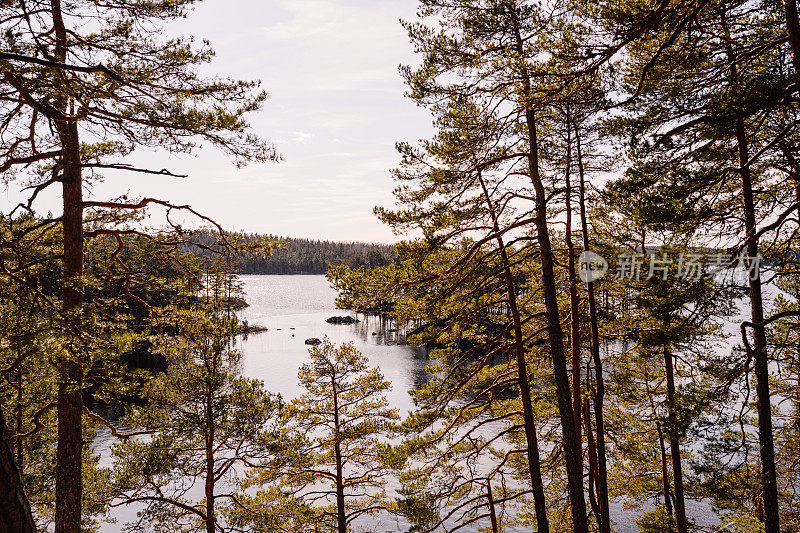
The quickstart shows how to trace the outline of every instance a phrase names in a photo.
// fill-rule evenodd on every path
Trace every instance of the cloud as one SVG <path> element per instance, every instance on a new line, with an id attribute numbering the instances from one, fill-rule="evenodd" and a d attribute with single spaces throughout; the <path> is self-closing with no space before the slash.
<path id="1" fill-rule="evenodd" d="M 314 137 L 314 134 L 312 133 L 296 131 L 291 132 L 292 137 L 292 141 L 298 144 L 306 144 L 310 139 Z"/>
<path id="2" fill-rule="evenodd" d="M 370 0 L 283 0 L 276 2 L 278 14 L 259 30 L 265 46 L 276 46 L 290 54 L 297 69 L 291 73 L 295 90 L 313 92 L 368 89 L 373 91 L 398 86 L 397 59 L 410 57 L 411 48 L 398 21 L 398 12 L 406 12 L 415 3 L 395 0 L 388 2 Z"/>
<path id="3" fill-rule="evenodd" d="M 391 205 L 394 183 L 388 171 L 398 163 L 394 142 L 429 137 L 431 128 L 428 114 L 403 97 L 405 88 L 396 69 L 398 64 L 415 62 L 410 43 L 398 20 L 413 17 L 417 0 L 208 0 L 199 4 L 192 16 L 166 29 L 171 36 L 191 34 L 210 40 L 217 53 L 215 60 L 202 67 L 203 74 L 262 80 L 263 88 L 271 94 L 262 111 L 248 118 L 256 133 L 275 142 L 286 160 L 280 164 L 256 165 L 236 170 L 229 158 L 212 148 L 202 149 L 195 156 L 139 153 L 130 162 L 191 175 L 185 180 L 166 180 L 162 176 L 140 177 L 133 181 L 126 175 L 114 176 L 92 191 L 97 197 L 108 198 L 131 189 L 133 194 L 161 197 L 190 204 L 230 228 L 342 240 L 392 240 L 391 232 L 372 216 L 373 205 Z"/>

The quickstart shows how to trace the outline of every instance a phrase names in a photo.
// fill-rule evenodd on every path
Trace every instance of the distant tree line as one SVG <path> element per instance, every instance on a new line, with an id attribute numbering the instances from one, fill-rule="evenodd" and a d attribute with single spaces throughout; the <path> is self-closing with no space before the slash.
<path id="1" fill-rule="evenodd" d="M 278 237 L 280 236 L 239 233 L 230 237 L 243 243 L 270 241 L 275 243 L 270 253 L 261 255 L 244 254 L 231 256 L 229 260 L 233 271 L 242 274 L 270 274 L 277 275 L 300 274 L 326 274 L 330 265 L 343 265 L 352 268 L 364 267 L 373 268 L 386 266 L 393 262 L 396 255 L 394 246 L 390 245 L 359 242 L 340 242 Z M 219 236 L 212 232 L 203 231 L 192 236 L 191 241 L 202 245 L 201 247 L 187 246 L 187 251 L 201 255 L 212 255 L 211 251 L 203 248 L 216 249 Z"/>

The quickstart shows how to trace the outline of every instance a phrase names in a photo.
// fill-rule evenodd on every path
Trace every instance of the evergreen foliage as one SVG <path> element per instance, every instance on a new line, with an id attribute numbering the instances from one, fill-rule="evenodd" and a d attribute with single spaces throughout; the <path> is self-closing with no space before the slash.
<path id="1" fill-rule="evenodd" d="M 338 242 L 241 233 L 234 233 L 230 237 L 244 243 L 266 241 L 276 243 L 268 254 L 259 255 L 249 254 L 237 254 L 230 257 L 231 269 L 238 274 L 262 274 L 283 275 L 306 274 L 325 275 L 330 267 L 342 265 L 352 268 L 365 267 L 370 269 L 385 266 L 393 261 L 395 256 L 394 246 L 356 242 Z M 203 232 L 192 235 L 192 241 L 212 248 L 218 241 L 213 234 Z M 210 254 L 195 246 L 186 246 L 187 252 L 206 256 Z"/>

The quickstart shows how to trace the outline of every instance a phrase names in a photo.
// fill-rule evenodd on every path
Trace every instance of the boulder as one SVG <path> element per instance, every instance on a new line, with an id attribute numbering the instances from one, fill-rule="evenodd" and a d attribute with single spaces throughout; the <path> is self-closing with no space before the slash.
<path id="1" fill-rule="evenodd" d="M 326 322 L 332 324 L 348 324 L 346 325 L 357 323 L 360 321 L 350 316 L 335 316 L 327 319 Z"/>

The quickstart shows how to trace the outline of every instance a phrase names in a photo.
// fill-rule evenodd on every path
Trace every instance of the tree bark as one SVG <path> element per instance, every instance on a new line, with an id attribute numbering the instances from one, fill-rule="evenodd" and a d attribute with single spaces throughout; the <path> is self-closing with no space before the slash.
<path id="1" fill-rule="evenodd" d="M 780 533 L 779 510 L 771 406 L 771 395 L 769 385 L 769 357 L 767 351 L 766 329 L 764 325 L 763 297 L 760 276 L 751 274 L 749 281 L 749 290 L 754 342 L 753 349 L 754 369 L 756 385 L 760 453 L 762 473 L 765 533 Z M 742 182 L 742 195 L 745 226 L 747 236 L 746 247 L 747 255 L 752 258 L 758 257 L 759 251 L 754 196 L 752 186 L 752 177 L 748 166 L 749 152 L 743 121 L 737 119 L 736 134 L 740 163 L 740 171 Z"/>
<path id="2" fill-rule="evenodd" d="M 554 269 L 554 263 L 547 219 L 546 193 L 538 171 L 538 145 L 534 111 L 529 108 L 525 111 L 530 148 L 528 157 L 530 177 L 535 191 L 535 223 L 540 256 L 542 289 L 556 392 L 560 418 L 574 532 L 579 533 L 589 532 L 584 498 L 582 456 L 575 429 L 570 383 L 567 367 L 557 294 Z"/>
<path id="3" fill-rule="evenodd" d="M 677 426 L 674 373 L 673 356 L 669 349 L 665 345 L 664 353 L 667 394 L 668 416 L 669 425 L 668 432 L 669 436 L 675 499 L 675 512 L 677 528 L 679 533 L 688 533 L 688 527 L 685 508 L 684 489 L 682 475 L 682 467 L 679 432 Z"/>
<path id="4" fill-rule="evenodd" d="M 62 156 L 59 164 L 62 186 L 63 218 L 63 274 L 62 303 L 65 314 L 65 356 L 60 365 L 60 380 L 57 399 L 58 433 L 56 476 L 56 533 L 79 533 L 81 528 L 82 482 L 82 416 L 83 408 L 82 393 L 83 375 L 82 352 L 80 340 L 81 316 L 83 301 L 82 280 L 84 259 L 82 177 L 80 144 L 77 121 L 58 121 L 56 127 L 62 149 Z M 66 29 L 62 17 L 60 0 L 50 0 L 55 43 L 54 56 L 59 63 L 66 63 L 68 42 Z M 69 114 L 69 88 L 59 82 L 59 89 L 54 100 L 55 106 L 65 114 Z M 60 77 L 58 71 L 53 76 Z"/>
<path id="5" fill-rule="evenodd" d="M 20 367 L 17 372 L 16 378 L 17 382 L 16 387 L 17 391 L 16 402 L 16 434 L 19 435 L 23 434 L 24 420 L 23 385 L 24 373 Z M 17 465 L 22 476 L 24 473 L 24 437 L 17 437 L 14 443 Z"/>
<path id="6" fill-rule="evenodd" d="M 780 533 L 779 507 L 777 487 L 774 442 L 771 413 L 771 397 L 769 385 L 769 357 L 767 351 L 766 329 L 764 325 L 763 294 L 760 276 L 756 271 L 753 275 L 749 275 L 749 293 L 754 342 L 753 347 L 754 372 L 756 379 L 756 390 L 764 515 L 765 533 Z M 753 188 L 753 180 L 749 164 L 750 154 L 745 124 L 743 118 L 737 118 L 734 124 L 734 135 L 739 161 L 739 170 L 742 192 L 742 213 L 745 225 L 745 251 L 750 258 L 756 258 L 759 253 L 759 239 L 757 235 L 756 209 Z M 738 85 L 739 79 L 736 55 L 732 47 L 724 9 L 720 13 L 726 51 L 730 63 L 729 74 L 729 83 L 733 86 Z M 755 269 L 760 266 L 755 262 Z"/>
<path id="7" fill-rule="evenodd" d="M 599 327 L 595 290 L 595 282 L 589 282 L 587 286 L 587 298 L 589 314 L 590 334 L 590 350 L 595 373 L 595 391 L 593 399 L 595 420 L 596 439 L 596 447 L 598 460 L 597 483 L 597 496 L 601 514 L 598 520 L 601 533 L 611 533 L 608 491 L 607 470 L 607 459 L 604 428 L 604 402 L 605 392 L 602 360 L 600 354 Z M 579 203 L 583 249 L 588 252 L 590 248 L 586 202 L 585 168 L 583 162 L 583 155 L 580 131 L 575 123 L 576 154 L 579 177 Z"/>
<path id="8" fill-rule="evenodd" d="M 565 199 L 566 221 L 565 238 L 568 256 L 567 262 L 570 308 L 570 339 L 572 374 L 572 398 L 576 437 L 580 446 L 582 442 L 581 427 L 582 400 L 581 395 L 581 335 L 579 301 L 577 291 L 577 279 L 575 265 L 575 248 L 572 236 L 572 205 L 571 201 L 572 191 L 570 178 L 572 153 L 571 148 L 571 124 L 570 117 L 567 117 L 566 125 L 567 129 L 566 167 L 565 174 Z"/>
<path id="9" fill-rule="evenodd" d="M 335 474 L 337 514 L 337 525 L 339 533 L 347 533 L 347 525 L 345 505 L 343 471 L 343 466 L 340 437 L 340 426 L 338 400 L 338 392 L 334 375 L 331 380 L 332 384 L 334 425 L 334 447 L 336 474 Z"/>
<path id="10" fill-rule="evenodd" d="M 662 480 L 664 495 L 665 508 L 671 521 L 674 520 L 671 496 L 671 490 L 669 473 L 667 455 L 663 432 L 660 422 L 656 422 L 656 426 L 659 444 L 661 462 Z M 671 533 L 674 531 L 670 522 L 668 531 Z"/>
<path id="11" fill-rule="evenodd" d="M 584 496 L 582 455 L 580 445 L 576 437 L 570 386 L 563 340 L 563 331 L 561 326 L 554 270 L 554 262 L 547 218 L 547 201 L 546 192 L 540 175 L 538 139 L 535 113 L 531 103 L 532 88 L 529 73 L 525 64 L 525 52 L 516 11 L 512 8 L 509 13 L 513 27 L 515 42 L 514 48 L 521 63 L 520 74 L 522 85 L 521 104 L 523 108 L 527 133 L 528 150 L 527 155 L 529 176 L 535 192 L 535 225 L 540 256 L 542 289 L 548 334 L 561 427 L 569 496 L 570 500 L 573 533 L 588 533 L 588 523 Z"/>
<path id="12" fill-rule="evenodd" d="M 8 439 L 7 428 L 2 409 L 0 409 L 0 533 L 35 533 L 36 529 L 29 502 L 26 495 L 20 471 L 14 459 L 14 455 Z"/>
<path id="13" fill-rule="evenodd" d="M 487 497 L 489 509 L 492 533 L 499 533 L 499 526 L 495 506 L 495 504 L 491 488 L 491 482 L 487 477 Z"/>
<path id="14" fill-rule="evenodd" d="M 61 362 L 61 373 L 57 399 L 58 433 L 56 479 L 56 533 L 79 533 L 81 521 L 82 475 L 82 414 L 83 408 L 82 393 L 83 371 L 79 344 L 80 312 L 82 304 L 82 295 L 79 286 L 83 267 L 82 210 L 80 206 L 81 188 L 79 167 L 71 167 L 79 169 L 77 173 L 64 170 L 64 274 L 63 307 L 67 315 L 67 358 Z"/>
<path id="15" fill-rule="evenodd" d="M 591 424 L 589 399 L 585 398 L 583 406 L 583 417 L 587 439 L 587 448 L 589 464 L 588 489 L 588 495 L 591 509 L 598 521 L 600 520 L 601 512 L 596 496 L 597 478 L 597 452 Z M 589 388 L 587 382 L 587 389 Z"/>
<path id="16" fill-rule="evenodd" d="M 528 463 L 529 467 L 536 514 L 538 533 L 549 533 L 549 524 L 543 483 L 541 474 L 540 457 L 538 446 L 538 440 L 530 393 L 530 384 L 528 379 L 522 328 L 522 322 L 516 295 L 516 286 L 506 248 L 500 231 L 498 218 L 487 188 L 483 180 L 479 175 L 479 180 L 483 189 L 485 199 L 491 216 L 501 258 L 509 308 L 512 318 L 514 330 L 514 346 L 517 368 L 517 382 L 523 407 L 523 420 L 526 439 Z"/>

